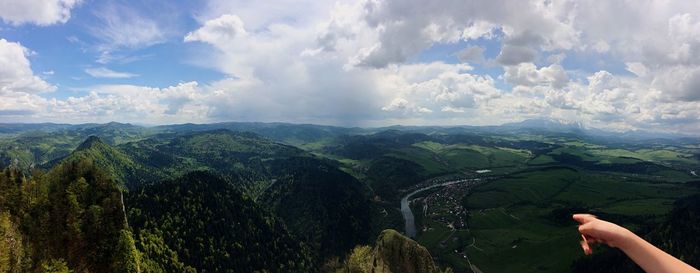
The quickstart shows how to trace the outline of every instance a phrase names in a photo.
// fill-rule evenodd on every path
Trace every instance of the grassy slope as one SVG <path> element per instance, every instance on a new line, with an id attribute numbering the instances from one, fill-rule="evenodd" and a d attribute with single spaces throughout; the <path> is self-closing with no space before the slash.
<path id="1" fill-rule="evenodd" d="M 479 187 L 466 199 L 466 203 L 473 208 L 470 221 L 471 234 L 475 239 L 475 247 L 468 247 L 467 252 L 472 262 L 486 272 L 566 272 L 573 260 L 582 254 L 578 248 L 578 239 L 573 222 L 567 223 L 567 219 L 553 219 L 553 211 L 564 208 L 585 207 L 604 215 L 618 215 L 628 217 L 658 218 L 669 212 L 673 200 L 698 191 L 675 184 L 652 184 L 640 181 L 626 181 L 601 174 L 593 174 L 565 169 L 520 173 L 514 178 L 507 178 Z"/>

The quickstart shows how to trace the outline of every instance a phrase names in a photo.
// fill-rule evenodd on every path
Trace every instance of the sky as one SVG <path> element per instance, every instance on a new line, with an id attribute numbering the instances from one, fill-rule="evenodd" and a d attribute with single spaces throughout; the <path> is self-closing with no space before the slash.
<path id="1" fill-rule="evenodd" d="M 422 125 L 493 125 L 530 119 L 552 119 L 617 131 L 640 130 L 700 135 L 700 1 L 672 0 L 384 0 L 328 1 L 279 0 L 263 1 L 223 0 L 165 1 L 143 0 L 0 0 L 0 122 L 44 122 L 77 123 L 118 121 L 138 124 L 203 123 L 231 121 L 293 122 L 349 126 Z"/>

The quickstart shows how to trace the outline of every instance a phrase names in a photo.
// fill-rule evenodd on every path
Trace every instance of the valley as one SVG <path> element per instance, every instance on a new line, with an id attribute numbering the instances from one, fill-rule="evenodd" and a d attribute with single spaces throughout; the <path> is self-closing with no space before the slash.
<path id="1" fill-rule="evenodd" d="M 289 124 L 237 123 L 143 127 L 126 124 L 103 124 L 13 128 L 11 124 L 2 125 L 6 133 L 0 134 L 0 165 L 23 179 L 16 191 L 21 194 L 29 184 L 50 183 L 34 173 L 49 172 L 71 162 L 84 162 L 105 171 L 124 196 L 118 207 L 126 213 L 129 235 L 140 266 L 154 272 L 177 270 L 197 272 L 225 272 L 225 268 L 246 268 L 246 272 L 264 269 L 270 272 L 342 272 L 353 264 L 366 268 L 368 259 L 387 252 L 376 243 L 425 248 L 421 260 L 431 255 L 425 269 L 458 272 L 586 272 L 578 263 L 583 258 L 571 213 L 590 212 L 651 236 L 668 221 L 684 200 L 700 194 L 695 171 L 700 165 L 700 140 L 687 138 L 626 140 L 590 135 L 585 132 L 536 128 L 463 127 L 350 128 Z M 11 209 L 12 214 L 4 215 L 11 225 L 2 229 L 29 236 L 37 232 L 22 228 L 28 220 L 20 210 Z M 68 267 L 91 266 L 89 262 L 74 260 L 51 253 L 52 261 L 64 261 Z M 384 270 L 406 266 L 404 257 L 384 258 Z M 407 237 L 389 235 L 385 230 L 397 230 Z M 27 238 L 23 241 L 29 250 L 37 243 Z M 30 250 L 16 257 L 32 257 Z M 5 208 L 14 208 L 12 203 L 0 203 Z M 402 243 L 385 242 L 386 237 Z M 15 195 L 0 194 L 6 200 Z M 225 231 L 237 226 L 237 233 Z M 260 244 L 272 240 L 271 246 Z"/>
<path id="2" fill-rule="evenodd" d="M 435 184 L 416 189 L 401 199 L 401 210 L 405 223 L 405 231 L 406 235 L 412 238 L 416 236 L 416 229 L 414 215 L 409 204 L 415 200 L 409 200 L 415 195 L 421 192 L 437 188 L 442 187 L 464 183 L 468 186 L 474 185 L 480 181 L 480 179 L 464 179 L 456 180 L 445 182 L 438 182 L 438 184 Z M 424 215 L 427 208 L 427 203 L 420 211 L 422 211 Z M 448 198 L 454 200 L 453 196 L 451 197 L 439 196 L 436 198 Z M 464 223 L 464 219 L 461 219 L 458 222 Z M 426 203 L 427 200 L 423 202 Z"/>
<path id="3" fill-rule="evenodd" d="M 203 0 L 191 1 L 93 0 L 0 0 L 0 273 L 621 273 L 696 272 L 700 263 L 700 0 L 587 0 L 447 0 L 431 1 L 379 0 Z"/>

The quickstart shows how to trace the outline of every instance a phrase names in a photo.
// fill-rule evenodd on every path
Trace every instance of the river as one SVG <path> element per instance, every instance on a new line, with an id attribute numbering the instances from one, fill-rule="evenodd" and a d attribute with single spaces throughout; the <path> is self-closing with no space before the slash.
<path id="1" fill-rule="evenodd" d="M 414 215 L 411 210 L 409 200 L 412 196 L 420 192 L 431 189 L 459 183 L 472 182 L 479 181 L 479 178 L 472 179 L 465 179 L 450 181 L 432 185 L 417 189 L 403 197 L 401 200 L 401 210 L 405 223 L 405 231 L 407 236 L 414 238 L 416 234 L 416 231 Z"/>

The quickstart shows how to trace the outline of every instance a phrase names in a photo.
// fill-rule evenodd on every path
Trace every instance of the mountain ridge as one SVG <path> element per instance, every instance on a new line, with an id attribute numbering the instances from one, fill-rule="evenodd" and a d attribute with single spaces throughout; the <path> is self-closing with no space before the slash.
<path id="1" fill-rule="evenodd" d="M 96 123 L 74 124 L 46 123 L 0 123 L 0 133 L 19 133 L 29 131 L 52 131 L 70 129 L 81 129 L 85 130 L 93 128 L 131 130 L 138 129 L 159 132 L 175 132 L 184 130 L 195 131 L 205 131 L 215 129 L 229 129 L 235 131 L 252 131 L 264 136 L 272 137 L 277 140 L 281 140 L 280 136 L 275 134 L 279 131 L 297 130 L 297 135 L 290 140 L 295 141 L 317 139 L 324 136 L 336 136 L 342 134 L 362 134 L 390 130 L 434 130 L 461 129 L 495 131 L 510 129 L 544 129 L 554 132 L 578 132 L 600 137 L 608 137 L 612 136 L 635 139 L 663 139 L 700 138 L 700 135 L 666 132 L 653 132 L 640 129 L 634 129 L 618 131 L 589 126 L 581 122 L 558 119 L 534 118 L 515 122 L 504 123 L 499 125 L 391 125 L 375 127 L 340 126 L 302 123 L 268 122 L 229 122 L 168 124 L 148 126 L 136 125 L 129 123 L 112 122 L 100 124 Z"/>

